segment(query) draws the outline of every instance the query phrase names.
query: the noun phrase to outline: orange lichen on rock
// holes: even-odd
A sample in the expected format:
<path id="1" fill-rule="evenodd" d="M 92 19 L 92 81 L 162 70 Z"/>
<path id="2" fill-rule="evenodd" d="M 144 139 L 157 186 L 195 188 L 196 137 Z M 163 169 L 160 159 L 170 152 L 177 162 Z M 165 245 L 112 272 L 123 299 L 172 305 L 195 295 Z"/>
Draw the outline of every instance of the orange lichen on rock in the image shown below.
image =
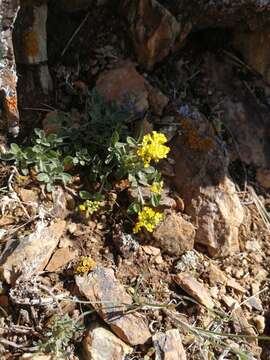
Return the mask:
<path id="1" fill-rule="evenodd" d="M 17 97 L 15 96 L 6 96 L 4 99 L 4 104 L 3 102 L 5 112 L 8 113 L 16 113 L 18 112 L 17 103 Z"/>
<path id="2" fill-rule="evenodd" d="M 36 33 L 33 31 L 29 31 L 25 33 L 23 39 L 25 52 L 28 57 L 35 57 L 38 55 L 39 49 L 38 41 Z"/>
<path id="3" fill-rule="evenodd" d="M 202 138 L 198 133 L 197 129 L 193 127 L 187 119 L 182 119 L 180 122 L 183 129 L 186 130 L 185 137 L 186 135 L 186 141 L 189 146 L 194 150 L 207 151 L 213 148 L 214 146 L 214 141 L 209 137 Z"/>

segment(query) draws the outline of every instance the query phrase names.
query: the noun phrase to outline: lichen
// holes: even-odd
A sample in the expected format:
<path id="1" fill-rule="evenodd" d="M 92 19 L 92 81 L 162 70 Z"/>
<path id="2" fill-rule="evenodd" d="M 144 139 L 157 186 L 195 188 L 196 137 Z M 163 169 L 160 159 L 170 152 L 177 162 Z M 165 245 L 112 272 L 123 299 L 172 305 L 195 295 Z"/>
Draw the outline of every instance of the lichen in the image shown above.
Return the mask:
<path id="1" fill-rule="evenodd" d="M 30 57 L 36 57 L 39 51 L 38 41 L 36 33 L 33 31 L 29 31 L 25 33 L 23 38 L 24 44 L 24 48 L 27 56 Z"/>
<path id="2" fill-rule="evenodd" d="M 204 151 L 208 151 L 214 148 L 214 141 L 209 137 L 202 138 L 199 134 L 197 129 L 191 125 L 187 119 L 183 119 L 182 121 L 181 119 L 181 125 L 182 127 L 185 131 L 185 136 L 186 142 L 191 149 L 195 150 Z"/>

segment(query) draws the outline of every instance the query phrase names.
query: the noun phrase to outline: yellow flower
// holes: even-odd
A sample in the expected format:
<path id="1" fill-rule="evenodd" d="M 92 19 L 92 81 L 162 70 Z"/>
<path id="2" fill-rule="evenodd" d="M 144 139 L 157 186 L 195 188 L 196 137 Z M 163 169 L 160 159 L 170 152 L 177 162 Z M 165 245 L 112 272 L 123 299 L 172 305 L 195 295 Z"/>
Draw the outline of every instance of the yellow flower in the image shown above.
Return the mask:
<path id="1" fill-rule="evenodd" d="M 87 256 L 82 256 L 78 265 L 75 271 L 77 272 L 75 273 L 80 273 L 82 274 L 88 272 L 92 270 L 96 267 L 96 263 L 91 257 Z"/>
<path id="2" fill-rule="evenodd" d="M 159 181 L 161 182 L 153 182 L 151 186 L 151 191 L 152 193 L 160 195 L 162 193 L 163 189 L 163 185 L 164 185 L 163 181 Z"/>
<path id="3" fill-rule="evenodd" d="M 142 227 L 145 227 L 147 231 L 152 232 L 155 228 L 160 222 L 163 218 L 163 214 L 159 212 L 154 211 L 152 208 L 145 206 L 138 214 L 138 221 L 133 229 L 133 232 L 136 233 L 141 230 Z"/>
<path id="4" fill-rule="evenodd" d="M 165 135 L 164 134 L 153 131 L 152 134 L 148 134 L 144 136 L 142 142 L 141 146 L 138 150 L 137 153 L 142 159 L 144 163 L 144 167 L 149 167 L 150 163 L 152 160 L 156 162 L 157 162 L 161 159 L 166 158 L 168 153 L 170 150 L 170 148 L 164 145 L 167 141 L 167 139 Z"/>
<path id="5" fill-rule="evenodd" d="M 80 204 L 82 205 L 79 205 L 79 210 L 81 211 L 85 211 L 86 209 L 85 205 L 84 204 Z"/>

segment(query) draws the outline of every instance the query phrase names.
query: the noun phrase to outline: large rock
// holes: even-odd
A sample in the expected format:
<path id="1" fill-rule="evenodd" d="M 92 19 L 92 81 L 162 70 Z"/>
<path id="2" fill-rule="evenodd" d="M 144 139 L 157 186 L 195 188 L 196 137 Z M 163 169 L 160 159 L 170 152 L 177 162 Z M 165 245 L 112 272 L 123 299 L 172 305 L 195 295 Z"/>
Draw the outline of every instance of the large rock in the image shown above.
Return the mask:
<path id="1" fill-rule="evenodd" d="M 254 0 L 221 0 L 217 1 L 207 0 L 160 0 L 158 1 L 171 11 L 173 15 L 177 17 L 178 20 L 184 23 L 188 21 L 192 22 L 194 31 L 204 28 L 215 27 L 231 28 L 240 25 L 253 29 L 263 25 L 269 21 L 270 8 L 270 4 L 268 1 Z"/>
<path id="2" fill-rule="evenodd" d="M 181 337 L 178 329 L 168 330 L 166 333 L 156 333 L 152 338 L 154 347 L 156 351 L 155 354 L 155 360 L 185 360 L 187 359 L 185 351 L 183 347 Z"/>
<path id="3" fill-rule="evenodd" d="M 182 217 L 181 215 L 173 212 L 166 215 L 164 220 L 157 226 L 153 233 L 154 242 L 155 246 L 159 247 L 162 251 L 170 255 L 179 256 L 185 252 L 193 249 L 194 243 L 195 233 L 195 229 L 193 225 Z"/>
<path id="4" fill-rule="evenodd" d="M 263 76 L 268 83 L 270 83 L 270 26 L 263 27 L 264 28 L 252 31 L 248 30 L 244 31 L 239 29 L 234 30 L 234 46 L 242 55 L 247 64 L 250 66 Z"/>
<path id="5" fill-rule="evenodd" d="M 29 87 L 33 86 L 33 93 L 38 88 L 44 94 L 48 94 L 51 89 L 52 91 L 52 80 L 49 71 L 47 61 L 48 61 L 47 50 L 47 26 L 46 28 L 48 8 L 46 1 L 42 1 L 39 3 L 31 4 L 28 2 L 22 2 L 18 16 L 18 20 L 16 24 L 13 36 L 14 42 L 14 47 L 16 59 L 16 63 L 22 65 L 36 65 L 34 66 L 28 66 L 26 72 L 25 69 L 21 72 L 22 80 L 27 86 L 25 90 Z"/>
<path id="6" fill-rule="evenodd" d="M 224 145 L 214 136 L 214 132 L 210 124 L 199 112 L 186 106 L 182 106 L 179 110 L 180 115 L 179 120 L 181 124 L 183 131 L 182 135 L 178 135 L 171 144 L 172 151 L 175 161 L 175 173 L 174 184 L 181 197 L 183 197 L 185 204 L 185 210 L 191 217 L 193 223 L 196 227 L 195 243 L 199 243 L 206 246 L 211 256 L 223 256 L 235 253 L 239 250 L 238 232 L 244 216 L 244 211 L 237 194 L 235 186 L 228 176 L 228 164 L 229 160 Z"/>
<path id="7" fill-rule="evenodd" d="M 127 314 L 128 306 L 132 304 L 132 299 L 130 295 L 128 295 L 124 288 L 117 280 L 112 269 L 98 268 L 86 277 L 76 276 L 76 282 L 81 293 L 90 301 L 97 312 L 101 317 L 110 327 L 114 333 L 124 341 L 131 345 L 135 345 L 144 344 L 151 336 L 147 325 L 142 316 L 138 312 L 128 313 Z"/>
<path id="8" fill-rule="evenodd" d="M 180 34 L 180 30 L 182 30 L 182 38 L 186 38 L 186 33 L 181 29 L 180 25 L 172 14 L 164 7 L 160 5 L 158 1 L 154 0 L 124 0 L 122 6 L 122 10 L 128 23 L 131 38 L 136 55 L 139 63 L 146 67 L 147 69 L 151 69 L 155 63 L 162 60 L 175 48 L 176 42 Z"/>
<path id="9" fill-rule="evenodd" d="M 209 54 L 204 55 L 204 64 L 201 69 L 204 74 L 204 81 L 206 81 L 208 86 L 214 94 L 220 94 L 217 96 L 212 96 L 212 101 L 208 106 L 215 107 L 221 115 L 221 120 L 233 141 L 229 152 L 236 154 L 232 158 L 240 158 L 244 163 L 270 169 L 270 155 L 269 146 L 270 140 L 269 127 L 270 123 L 269 116 L 269 107 L 253 94 L 247 88 L 235 73 L 233 64 L 229 61 L 220 61 L 215 55 Z M 269 46 L 266 43 L 265 47 Z"/>
<path id="10" fill-rule="evenodd" d="M 19 8 L 19 0 L 10 1 L 8 0 L 3 0 L 0 4 L 0 51 L 1 49 L 0 58 L 0 100 L 3 106 L 3 112 L 0 116 L 0 121 L 1 129 L 7 130 L 15 136 L 19 133 L 19 115 L 17 101 L 17 80 L 15 59 L 12 40 L 12 31 L 17 15 Z"/>
<path id="11" fill-rule="evenodd" d="M 83 355 L 85 360 L 124 360 L 128 354 L 129 354 L 134 350 L 126 344 L 112 333 L 108 330 L 98 324 L 94 324 L 87 332 L 83 341 Z"/>
<path id="12" fill-rule="evenodd" d="M 130 35 L 137 58 L 140 63 L 148 69 L 152 69 L 153 65 L 162 60 L 171 52 L 183 46 L 188 35 L 192 31 L 196 31 L 209 28 L 234 28 L 239 46 L 248 62 L 267 78 L 269 77 L 269 71 L 268 67 L 269 57 L 269 27 L 264 27 L 269 24 L 270 6 L 269 1 L 253 0 L 222 0 L 218 1 L 204 0 L 122 0 L 122 4 L 121 8 L 125 19 L 128 23 Z M 244 37 L 239 38 L 238 33 L 244 33 Z"/>
<path id="13" fill-rule="evenodd" d="M 12 283 L 21 275 L 27 278 L 31 277 L 34 274 L 44 269 L 57 245 L 64 231 L 66 223 L 61 220 L 59 220 L 48 226 L 44 225 L 41 221 L 32 234 L 21 239 L 14 239 L 7 244 L 0 258 L 0 275 L 8 284 Z"/>
<path id="14" fill-rule="evenodd" d="M 145 85 L 145 81 L 144 77 L 137 72 L 134 64 L 129 61 L 125 61 L 117 64 L 115 68 L 104 72 L 98 77 L 96 84 L 97 91 L 109 101 L 116 101 L 119 105 L 134 111 L 137 113 L 143 113 L 147 110 L 149 106 L 148 101 L 148 93 Z"/>

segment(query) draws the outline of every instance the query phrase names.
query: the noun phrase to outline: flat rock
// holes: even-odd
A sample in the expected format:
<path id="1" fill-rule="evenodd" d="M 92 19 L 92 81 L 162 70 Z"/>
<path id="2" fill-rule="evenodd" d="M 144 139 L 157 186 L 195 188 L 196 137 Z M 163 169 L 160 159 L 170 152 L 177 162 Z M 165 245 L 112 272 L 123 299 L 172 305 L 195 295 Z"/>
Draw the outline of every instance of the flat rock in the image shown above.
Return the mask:
<path id="1" fill-rule="evenodd" d="M 229 177 L 228 172 L 229 159 L 222 143 L 215 137 L 213 128 L 206 118 L 195 109 L 186 105 L 182 106 L 178 110 L 180 114 L 177 118 L 180 123 L 183 130 L 182 134 L 175 137 L 171 144 L 171 154 L 175 161 L 175 176 L 173 179 L 174 184 L 180 196 L 184 200 L 186 213 L 191 216 L 191 221 L 195 225 L 196 229 L 195 243 L 199 243 L 205 246 L 211 256 L 224 256 L 235 253 L 239 251 L 239 241 L 238 237 L 240 225 L 242 224 L 244 216 L 244 211 L 239 198 L 234 184 Z"/>
<path id="2" fill-rule="evenodd" d="M 166 331 L 165 333 L 156 333 L 152 338 L 154 347 L 156 351 L 155 354 L 155 360 L 185 360 L 187 359 L 185 351 L 183 347 L 181 337 L 178 329 L 174 329 Z"/>
<path id="3" fill-rule="evenodd" d="M 11 240 L 6 246 L 0 258 L 0 272 L 2 279 L 9 283 L 14 282 L 20 275 L 30 277 L 37 272 L 42 271 L 47 264 L 60 239 L 64 232 L 66 223 L 60 219 L 55 222 L 47 226 L 42 223 L 43 222 L 38 223 L 36 229 L 31 235 L 18 239 Z"/>
<path id="4" fill-rule="evenodd" d="M 73 250 L 68 247 L 62 247 L 64 248 L 57 249 L 51 258 L 45 269 L 47 271 L 52 272 L 56 272 L 67 264 L 77 256 L 77 251 Z"/>
<path id="5" fill-rule="evenodd" d="M 124 360 L 128 354 L 129 354 L 134 350 L 120 339 L 111 332 L 98 324 L 95 324 L 87 331 L 83 341 L 83 355 L 85 360 Z"/>
<path id="6" fill-rule="evenodd" d="M 177 256 L 181 255 L 185 252 L 193 249 L 195 236 L 195 229 L 193 225 L 182 217 L 181 214 L 170 212 L 169 214 L 165 215 L 165 219 L 157 226 L 153 233 L 154 242 L 155 246 L 159 247 L 162 251 L 171 255 Z"/>
<path id="7" fill-rule="evenodd" d="M 108 101 L 116 101 L 118 105 L 126 108 L 140 114 L 145 112 L 149 108 L 148 99 L 148 93 L 145 85 L 145 81 L 144 77 L 137 72 L 135 66 L 132 62 L 128 61 L 120 62 L 112 69 L 101 73 L 97 80 L 96 85 L 97 91 Z"/>
<path id="8" fill-rule="evenodd" d="M 174 278 L 175 282 L 187 293 L 196 300 L 207 308 L 212 309 L 214 308 L 214 303 L 209 292 L 207 288 L 196 280 L 193 276 L 188 273 L 178 273 Z"/>
<path id="9" fill-rule="evenodd" d="M 126 314 L 127 306 L 132 304 L 132 298 L 125 290 L 123 286 L 117 280 L 112 269 L 102 268 L 98 268 L 85 277 L 76 276 L 76 283 L 80 291 L 88 300 L 92 302 L 92 305 L 100 316 L 110 327 L 115 334 L 128 344 L 135 345 L 144 344 L 151 336 L 147 325 L 142 315 L 137 312 Z"/>

